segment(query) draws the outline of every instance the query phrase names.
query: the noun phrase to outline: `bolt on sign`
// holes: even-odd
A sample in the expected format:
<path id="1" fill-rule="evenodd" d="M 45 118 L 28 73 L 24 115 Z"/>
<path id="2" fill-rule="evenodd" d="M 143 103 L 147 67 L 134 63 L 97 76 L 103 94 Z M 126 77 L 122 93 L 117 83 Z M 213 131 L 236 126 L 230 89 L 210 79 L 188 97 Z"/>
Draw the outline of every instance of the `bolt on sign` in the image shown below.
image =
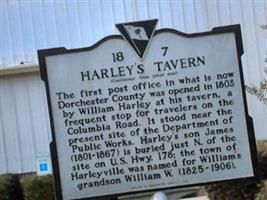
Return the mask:
<path id="1" fill-rule="evenodd" d="M 188 34 L 171 29 L 154 30 L 158 20 L 147 20 L 115 25 L 122 35 L 112 35 L 104 38 L 89 48 L 73 49 L 61 48 L 38 50 L 41 75 L 46 87 L 52 132 L 51 150 L 57 197 L 65 200 L 115 197 L 131 193 L 179 187 L 185 187 L 235 179 L 251 178 L 255 176 L 256 151 L 252 120 L 248 114 L 241 63 L 243 51 L 240 26 L 236 25 L 215 28 L 208 32 Z"/>

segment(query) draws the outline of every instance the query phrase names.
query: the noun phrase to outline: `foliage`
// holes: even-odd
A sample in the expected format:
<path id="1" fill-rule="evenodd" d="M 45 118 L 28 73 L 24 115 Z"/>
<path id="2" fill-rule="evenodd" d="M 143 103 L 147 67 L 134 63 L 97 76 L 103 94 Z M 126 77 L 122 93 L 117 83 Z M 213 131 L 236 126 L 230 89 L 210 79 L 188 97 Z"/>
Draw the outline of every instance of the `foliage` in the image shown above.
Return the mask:
<path id="1" fill-rule="evenodd" d="M 3 200 L 23 200 L 23 195 L 19 179 L 20 178 L 18 174 L 6 174 L 0 176 L 0 199 Z"/>
<path id="2" fill-rule="evenodd" d="M 239 182 L 231 181 L 231 182 L 216 184 L 207 187 L 206 189 L 208 193 L 209 198 L 212 200 L 250 200 L 254 199 L 255 192 L 259 191 L 260 187 L 255 181 L 247 181 Z"/>
<path id="3" fill-rule="evenodd" d="M 264 79 L 260 81 L 259 86 L 251 85 L 246 85 L 246 91 L 250 94 L 254 96 L 261 102 L 265 105 L 267 105 L 267 95 L 266 97 L 267 91 L 267 79 Z M 264 72 L 267 76 L 267 68 L 265 68 Z M 266 60 L 267 62 L 267 59 Z"/>
<path id="4" fill-rule="evenodd" d="M 258 191 L 260 192 L 256 194 L 255 200 L 266 200 L 267 198 L 267 180 L 266 180 L 262 183 L 260 191 Z"/>
<path id="5" fill-rule="evenodd" d="M 264 141 L 258 141 L 257 144 L 258 160 L 258 165 L 260 176 L 263 179 L 267 179 L 267 140 L 262 140 Z"/>
<path id="6" fill-rule="evenodd" d="M 24 195 L 25 200 L 53 200 L 54 196 L 53 189 L 53 180 L 51 175 L 41 176 L 37 176 L 34 174 L 25 174 L 27 175 L 23 175 L 21 179 L 21 183 Z"/>
<path id="7" fill-rule="evenodd" d="M 255 180 L 233 181 L 229 181 L 225 183 L 220 183 L 211 185 L 206 187 L 206 191 L 208 192 L 208 195 L 211 200 L 253 200 L 257 195 L 258 200 L 262 200 L 267 199 L 267 196 L 265 196 L 267 191 L 267 187 L 266 180 L 264 184 L 261 184 L 262 180 L 266 179 L 267 177 L 267 141 L 259 141 L 258 143 L 257 141 L 258 162 L 259 176 L 259 180 Z"/>

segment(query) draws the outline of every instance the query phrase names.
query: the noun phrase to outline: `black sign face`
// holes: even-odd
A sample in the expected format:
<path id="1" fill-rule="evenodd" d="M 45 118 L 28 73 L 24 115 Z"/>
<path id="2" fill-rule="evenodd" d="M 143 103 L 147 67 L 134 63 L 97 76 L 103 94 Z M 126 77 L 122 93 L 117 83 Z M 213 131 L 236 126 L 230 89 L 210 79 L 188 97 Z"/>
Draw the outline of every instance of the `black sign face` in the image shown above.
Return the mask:
<path id="1" fill-rule="evenodd" d="M 242 46 L 240 26 L 219 27 L 205 33 L 186 34 L 170 29 L 154 31 L 156 20 L 122 24 L 116 25 L 125 37 L 117 35 L 106 37 L 91 47 L 71 50 L 61 48 L 38 51 L 41 75 L 46 85 L 53 138 L 51 145 L 53 167 L 58 199 L 82 199 L 98 197 L 117 196 L 123 194 L 145 191 L 205 184 L 214 182 L 240 178 L 253 177 L 255 173 L 255 145 L 252 120 L 248 117 L 241 64 Z"/>

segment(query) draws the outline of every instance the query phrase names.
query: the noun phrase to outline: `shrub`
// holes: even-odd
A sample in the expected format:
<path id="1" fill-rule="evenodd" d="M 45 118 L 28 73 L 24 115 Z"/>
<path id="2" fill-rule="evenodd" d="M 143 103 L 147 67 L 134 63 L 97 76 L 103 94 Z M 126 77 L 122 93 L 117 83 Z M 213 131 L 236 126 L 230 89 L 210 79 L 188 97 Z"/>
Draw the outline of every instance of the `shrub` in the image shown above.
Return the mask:
<path id="1" fill-rule="evenodd" d="M 211 200 L 250 200 L 254 199 L 255 192 L 259 192 L 260 186 L 256 181 L 246 181 L 241 183 L 236 181 L 231 181 L 231 182 L 216 184 L 211 185 L 205 188 L 207 189 L 208 195 Z"/>
<path id="2" fill-rule="evenodd" d="M 27 175 L 23 175 L 21 179 L 21 183 L 24 195 L 25 200 L 53 200 L 54 196 L 53 191 L 53 182 L 52 177 L 51 175 L 41 176 L 36 176 L 36 174 L 25 174 Z"/>
<path id="3" fill-rule="evenodd" d="M 261 188 L 259 193 L 256 194 L 255 200 L 266 200 L 267 198 L 267 180 L 265 180 L 262 184 Z"/>
<path id="4" fill-rule="evenodd" d="M 0 176 L 0 199 L 3 200 L 24 200 L 23 195 L 19 179 L 20 178 L 18 174 L 6 174 Z"/>
<path id="5" fill-rule="evenodd" d="M 258 141 L 257 144 L 258 167 L 259 171 L 259 179 L 261 180 L 256 180 L 234 181 L 229 181 L 225 183 L 214 184 L 206 187 L 206 191 L 208 192 L 208 195 L 211 200 L 252 200 L 255 198 L 255 194 L 257 194 L 260 190 L 260 192 L 257 197 L 258 199 L 256 200 L 262 200 L 265 198 L 261 199 L 264 194 L 264 191 L 266 194 L 267 189 L 261 189 L 262 183 L 261 185 L 262 180 L 263 180 L 267 178 L 267 141 Z"/>
<path id="6" fill-rule="evenodd" d="M 258 160 L 258 166 L 260 174 L 260 177 L 263 179 L 267 179 L 267 140 L 263 140 L 265 141 L 258 141 L 257 144 Z"/>

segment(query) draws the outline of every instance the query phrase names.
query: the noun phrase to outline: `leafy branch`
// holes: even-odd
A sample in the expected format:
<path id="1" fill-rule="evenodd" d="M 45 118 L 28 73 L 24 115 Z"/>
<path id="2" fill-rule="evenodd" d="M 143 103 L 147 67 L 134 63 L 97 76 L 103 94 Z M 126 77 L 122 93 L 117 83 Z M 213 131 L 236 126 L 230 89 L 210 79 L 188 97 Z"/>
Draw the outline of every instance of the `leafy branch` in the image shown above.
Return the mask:
<path id="1" fill-rule="evenodd" d="M 267 81 L 264 77 L 264 79 L 260 81 L 260 83 L 259 87 L 255 86 L 250 86 L 246 85 L 246 91 L 250 94 L 254 96 L 261 102 L 266 105 L 267 105 Z M 264 72 L 267 76 L 267 67 L 264 71 Z"/>

